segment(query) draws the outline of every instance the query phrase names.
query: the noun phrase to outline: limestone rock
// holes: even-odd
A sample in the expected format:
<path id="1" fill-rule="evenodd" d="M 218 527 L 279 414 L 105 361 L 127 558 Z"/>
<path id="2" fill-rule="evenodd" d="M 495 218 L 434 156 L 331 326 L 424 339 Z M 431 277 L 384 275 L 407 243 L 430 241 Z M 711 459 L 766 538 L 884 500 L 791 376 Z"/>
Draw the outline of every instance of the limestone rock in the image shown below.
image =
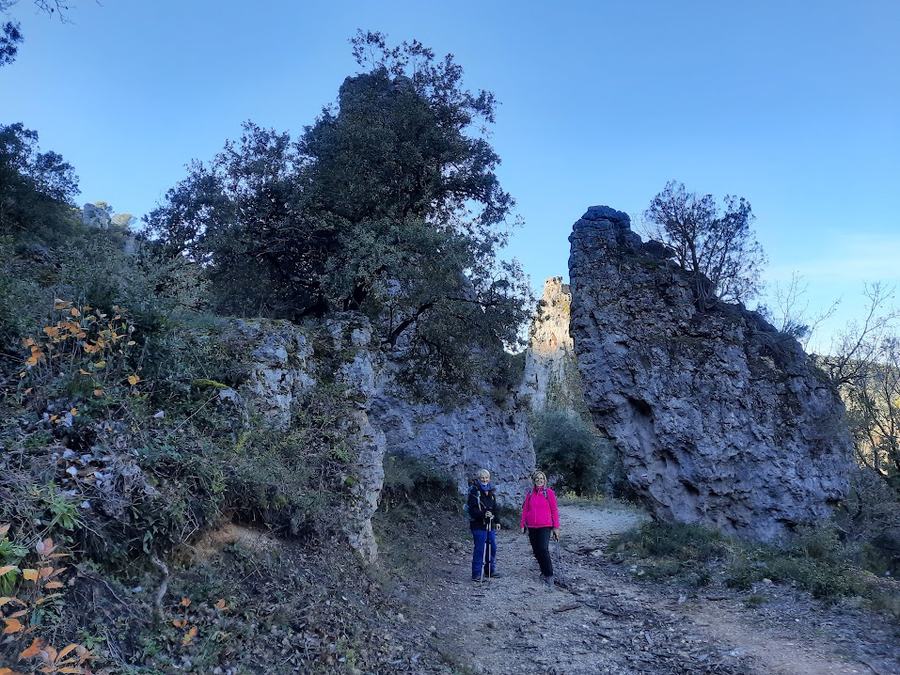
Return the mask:
<path id="1" fill-rule="evenodd" d="M 526 398 L 533 413 L 540 413 L 549 407 L 576 411 L 583 408 L 580 378 L 578 374 L 573 345 L 569 330 L 571 296 L 569 285 L 562 282 L 562 277 L 557 276 L 546 279 L 542 298 L 531 326 L 529 346 L 526 351 L 524 373 L 520 393 Z"/>
<path id="2" fill-rule="evenodd" d="M 741 306 L 721 303 L 701 312 L 695 304 L 688 275 L 669 258 L 671 251 L 657 242 L 644 243 L 631 229 L 627 214 L 603 206 L 591 208 L 573 227 L 569 265 L 572 295 L 571 330 L 587 403 L 596 425 L 619 447 L 629 483 L 659 518 L 714 526 L 724 531 L 764 541 L 782 539 L 796 525 L 815 522 L 829 516 L 829 506 L 846 495 L 851 446 L 843 406 L 837 394 L 798 343 Z"/>
<path id="3" fill-rule="evenodd" d="M 107 210 L 99 207 L 91 203 L 87 203 L 83 205 L 82 216 L 83 223 L 89 227 L 100 229 L 109 229 L 111 222 L 111 217 Z"/>
<path id="4" fill-rule="evenodd" d="M 332 337 L 334 353 L 341 355 L 335 378 L 344 388 L 344 396 L 356 404 L 345 422 L 348 437 L 356 452 L 351 472 L 353 477 L 350 502 L 346 505 L 343 528 L 351 546 L 370 562 L 376 561 L 378 551 L 371 520 L 376 511 L 384 480 L 385 433 L 371 423 L 370 412 L 376 387 L 376 374 L 379 368 L 377 350 L 372 344 L 372 329 L 364 317 L 353 315 L 329 322 L 328 331 Z"/>
<path id="5" fill-rule="evenodd" d="M 240 392 L 255 413 L 261 417 L 264 423 L 274 428 L 285 430 L 290 426 L 293 411 L 299 395 L 315 386 L 315 364 L 312 359 L 313 351 L 310 336 L 294 324 L 286 321 L 254 320 L 235 320 L 232 325 L 233 332 L 227 339 L 234 349 L 235 341 L 240 342 L 239 352 L 246 354 L 243 365 L 246 371 L 246 380 Z"/>
<path id="6" fill-rule="evenodd" d="M 372 414 L 385 434 L 388 451 L 423 459 L 449 472 L 455 479 L 462 494 L 468 489 L 468 481 L 479 468 L 489 469 L 497 486 L 498 500 L 510 506 L 518 507 L 529 483 L 528 477 L 535 464 L 534 452 L 527 426 L 527 411 L 510 400 L 506 406 L 487 395 L 475 397 L 457 407 L 449 409 L 435 403 L 421 403 L 408 400 L 392 386 L 389 376 L 382 384 L 373 405 Z"/>

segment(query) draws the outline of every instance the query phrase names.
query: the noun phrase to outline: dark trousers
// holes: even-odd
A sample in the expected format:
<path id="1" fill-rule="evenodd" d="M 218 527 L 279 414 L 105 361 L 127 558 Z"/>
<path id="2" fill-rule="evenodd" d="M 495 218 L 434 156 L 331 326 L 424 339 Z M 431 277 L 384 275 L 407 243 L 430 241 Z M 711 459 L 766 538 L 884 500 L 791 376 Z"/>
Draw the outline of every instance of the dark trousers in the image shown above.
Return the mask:
<path id="1" fill-rule="evenodd" d="M 529 539 L 534 555 L 538 562 L 542 575 L 548 577 L 553 575 L 553 570 L 551 558 L 549 550 L 549 545 L 552 527 L 542 527 L 540 528 L 528 528 L 528 533 Z"/>

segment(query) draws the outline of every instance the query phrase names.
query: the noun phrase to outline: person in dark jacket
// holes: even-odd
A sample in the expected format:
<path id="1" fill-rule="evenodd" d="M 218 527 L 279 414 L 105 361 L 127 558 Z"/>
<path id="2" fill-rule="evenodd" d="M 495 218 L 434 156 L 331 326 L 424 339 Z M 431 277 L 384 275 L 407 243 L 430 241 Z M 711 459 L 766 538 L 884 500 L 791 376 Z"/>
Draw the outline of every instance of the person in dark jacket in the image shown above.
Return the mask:
<path id="1" fill-rule="evenodd" d="M 470 529 L 473 535 L 472 576 L 472 581 L 481 581 L 483 577 L 483 569 L 486 543 L 489 548 L 489 566 L 485 573 L 492 577 L 498 576 L 496 572 L 496 500 L 495 489 L 491 482 L 491 477 L 489 471 L 483 469 L 478 472 L 477 478 L 469 490 L 467 501 L 467 508 L 470 520 Z"/>

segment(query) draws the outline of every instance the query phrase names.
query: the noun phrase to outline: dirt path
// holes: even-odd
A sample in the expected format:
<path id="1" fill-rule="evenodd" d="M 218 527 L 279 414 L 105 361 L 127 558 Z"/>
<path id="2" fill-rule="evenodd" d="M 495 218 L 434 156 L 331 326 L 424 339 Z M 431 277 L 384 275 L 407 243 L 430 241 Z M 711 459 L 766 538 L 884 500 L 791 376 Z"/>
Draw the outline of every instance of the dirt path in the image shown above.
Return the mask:
<path id="1" fill-rule="evenodd" d="M 539 573 L 526 538 L 516 532 L 501 532 L 498 570 L 503 577 L 479 585 L 468 580 L 466 564 L 469 548 L 449 543 L 449 551 L 439 552 L 427 567 L 427 577 L 411 584 L 407 600 L 412 618 L 426 626 L 432 637 L 430 646 L 439 652 L 450 671 L 465 673 L 546 673 L 563 674 L 600 673 L 618 674 L 633 673 L 811 674 L 822 675 L 900 672 L 900 662 L 884 658 L 884 643 L 873 657 L 853 653 L 828 628 L 845 616 L 840 614 L 832 624 L 824 619 L 809 627 L 809 607 L 795 607 L 798 616 L 770 619 L 745 607 L 737 596 L 719 595 L 689 597 L 666 585 L 635 584 L 626 570 L 607 562 L 601 551 L 609 536 L 637 525 L 641 517 L 632 511 L 609 508 L 562 506 L 563 544 L 561 575 L 565 587 L 550 591 L 538 580 Z M 894 645 L 889 626 L 883 634 L 868 637 Z"/>

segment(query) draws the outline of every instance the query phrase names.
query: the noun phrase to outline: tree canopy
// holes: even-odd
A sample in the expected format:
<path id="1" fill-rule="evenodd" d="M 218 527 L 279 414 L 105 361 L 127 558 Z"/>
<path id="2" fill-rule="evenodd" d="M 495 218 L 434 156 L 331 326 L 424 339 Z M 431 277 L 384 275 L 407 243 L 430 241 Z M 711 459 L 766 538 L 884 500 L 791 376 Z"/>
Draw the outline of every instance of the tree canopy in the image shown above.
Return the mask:
<path id="1" fill-rule="evenodd" d="M 696 277 L 695 292 L 699 301 L 707 301 L 709 293 L 724 301 L 745 301 L 755 296 L 759 290 L 761 269 L 765 263 L 765 256 L 750 227 L 754 217 L 750 203 L 745 198 L 726 195 L 721 208 L 711 194 L 702 195 L 687 191 L 683 183 L 669 181 L 662 192 L 654 197 L 645 213 L 645 217 L 651 228 L 650 235 L 670 246 L 675 252 L 677 262 Z M 711 291 L 704 279 L 711 283 Z"/>
<path id="2" fill-rule="evenodd" d="M 380 33 L 359 33 L 351 42 L 362 72 L 345 78 L 336 100 L 297 138 L 247 122 L 241 140 L 229 143 L 210 163 L 194 162 L 187 177 L 167 193 L 164 203 L 148 215 L 147 224 L 165 255 L 185 255 L 203 266 L 216 291 L 215 307 L 230 314 L 278 316 L 295 319 L 349 309 L 369 314 L 386 346 L 408 350 L 436 379 L 459 382 L 476 362 L 503 345 L 516 344 L 527 312 L 528 286 L 518 264 L 499 260 L 498 251 L 506 242 L 512 199 L 501 187 L 495 171 L 500 161 L 481 129 L 493 121 L 496 102 L 490 92 L 470 92 L 462 87 L 462 70 L 450 55 L 440 60 L 416 40 L 390 48 Z"/>
<path id="3" fill-rule="evenodd" d="M 27 129 L 20 123 L 9 125 L 0 125 L 0 233 L 20 240 L 26 232 L 31 233 L 33 239 L 45 243 L 54 243 L 73 221 L 74 197 L 79 193 L 78 180 L 71 165 L 54 151 L 39 152 L 37 132 Z"/>

